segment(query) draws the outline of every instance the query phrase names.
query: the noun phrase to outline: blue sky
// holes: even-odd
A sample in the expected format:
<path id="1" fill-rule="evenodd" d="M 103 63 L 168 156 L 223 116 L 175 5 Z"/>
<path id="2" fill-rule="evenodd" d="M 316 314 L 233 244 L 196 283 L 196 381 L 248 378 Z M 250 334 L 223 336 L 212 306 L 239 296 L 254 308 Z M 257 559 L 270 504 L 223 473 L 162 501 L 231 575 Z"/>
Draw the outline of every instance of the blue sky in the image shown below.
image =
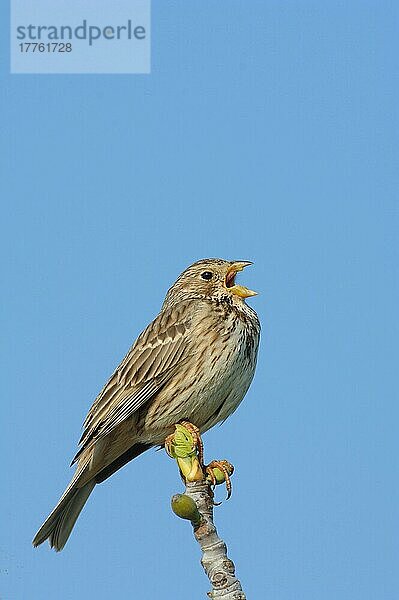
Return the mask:
<path id="1" fill-rule="evenodd" d="M 398 291 L 394 268 L 397 263 L 398 6 L 393 2 L 274 2 L 234 0 L 152 2 L 152 75 L 9 76 L 7 32 L 3 24 L 1 63 L 1 172 L 3 271 L 2 365 L 3 369 L 3 493 L 1 497 L 0 586 L 4 600 L 143 598 L 203 598 L 209 588 L 189 525 L 176 519 L 169 508 L 170 497 L 182 489 L 174 463 L 162 453 L 148 452 L 95 490 L 64 551 L 57 555 L 46 546 L 33 550 L 29 541 L 72 475 L 69 468 L 84 417 L 94 397 L 140 331 L 158 311 L 165 292 L 181 270 L 196 259 L 211 256 L 254 260 L 241 280 L 261 294 L 249 302 L 259 313 L 264 331 L 255 381 L 235 416 L 205 436 L 207 458 L 226 457 L 236 465 L 233 498 L 216 510 L 216 519 L 249 598 L 288 600 L 392 600 L 398 598 L 398 414 L 395 393 L 397 379 Z M 9 21 L 2 4 L 2 23 Z"/>

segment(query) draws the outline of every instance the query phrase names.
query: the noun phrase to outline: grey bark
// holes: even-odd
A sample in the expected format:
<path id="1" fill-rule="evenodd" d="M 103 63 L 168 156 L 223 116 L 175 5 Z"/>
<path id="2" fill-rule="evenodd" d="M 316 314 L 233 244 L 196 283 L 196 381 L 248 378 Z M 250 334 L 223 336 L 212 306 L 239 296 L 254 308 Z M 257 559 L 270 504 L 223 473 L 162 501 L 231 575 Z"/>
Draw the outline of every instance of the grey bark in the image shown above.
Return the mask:
<path id="1" fill-rule="evenodd" d="M 201 563 L 209 579 L 212 586 L 212 591 L 208 592 L 208 597 L 213 599 L 232 600 L 247 600 L 242 588 L 241 583 L 235 575 L 235 566 L 231 559 L 228 558 L 226 546 L 224 542 L 219 536 L 213 521 L 213 493 L 208 482 L 204 480 L 201 481 L 187 482 L 185 494 L 194 500 L 201 516 L 201 520 L 199 524 L 193 524 L 194 535 L 201 548 L 203 554 L 202 556 Z"/>

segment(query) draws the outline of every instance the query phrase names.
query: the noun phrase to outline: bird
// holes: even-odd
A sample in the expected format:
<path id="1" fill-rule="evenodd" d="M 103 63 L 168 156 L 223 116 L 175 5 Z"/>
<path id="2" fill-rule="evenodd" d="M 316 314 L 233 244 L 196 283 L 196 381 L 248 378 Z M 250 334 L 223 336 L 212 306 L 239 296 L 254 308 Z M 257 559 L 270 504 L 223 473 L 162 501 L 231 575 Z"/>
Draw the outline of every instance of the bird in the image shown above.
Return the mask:
<path id="1" fill-rule="evenodd" d="M 260 333 L 260 323 L 256 312 L 246 303 L 246 299 L 258 293 L 236 283 L 236 274 L 253 263 L 249 261 L 232 261 L 215 258 L 199 260 L 185 269 L 168 291 L 159 314 L 141 333 L 94 401 L 84 422 L 78 450 L 70 465 L 77 465 L 74 474 L 58 503 L 35 535 L 32 543 L 36 547 L 48 539 L 51 547 L 56 551 L 62 550 L 82 509 L 96 485 L 106 480 L 119 469 L 151 447 L 164 447 L 166 438 L 172 434 L 175 424 L 184 421 L 192 423 L 202 434 L 231 415 L 242 401 L 252 381 L 255 371 Z"/>

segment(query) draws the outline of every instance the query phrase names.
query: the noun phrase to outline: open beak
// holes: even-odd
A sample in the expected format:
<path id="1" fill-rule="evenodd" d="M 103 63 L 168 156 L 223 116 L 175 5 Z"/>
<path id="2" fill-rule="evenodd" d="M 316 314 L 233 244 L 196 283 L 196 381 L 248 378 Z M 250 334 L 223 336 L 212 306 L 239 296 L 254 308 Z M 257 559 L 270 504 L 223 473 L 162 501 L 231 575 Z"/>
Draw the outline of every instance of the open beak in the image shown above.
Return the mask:
<path id="1" fill-rule="evenodd" d="M 236 284 L 235 281 L 236 274 L 241 271 L 247 266 L 254 264 L 248 261 L 237 261 L 232 263 L 228 269 L 225 279 L 225 287 L 232 293 L 244 299 L 253 296 L 257 295 L 257 292 L 251 290 L 243 286 Z"/>

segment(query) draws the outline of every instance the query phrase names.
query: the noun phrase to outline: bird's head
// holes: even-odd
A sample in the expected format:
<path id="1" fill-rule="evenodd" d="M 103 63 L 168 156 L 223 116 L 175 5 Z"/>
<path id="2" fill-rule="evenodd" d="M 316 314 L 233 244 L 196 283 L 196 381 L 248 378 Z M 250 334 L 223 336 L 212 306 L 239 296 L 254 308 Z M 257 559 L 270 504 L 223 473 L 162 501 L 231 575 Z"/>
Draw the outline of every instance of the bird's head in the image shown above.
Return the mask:
<path id="1" fill-rule="evenodd" d="M 200 298 L 219 301 L 230 300 L 235 303 L 240 302 L 244 302 L 246 298 L 257 295 L 257 293 L 241 285 L 237 284 L 235 280 L 237 273 L 241 271 L 247 266 L 253 264 L 248 261 L 229 261 L 221 259 L 212 258 L 198 261 L 187 268 L 168 291 L 165 301 L 165 305 L 169 305 L 176 302 L 186 299 L 195 298 Z"/>

